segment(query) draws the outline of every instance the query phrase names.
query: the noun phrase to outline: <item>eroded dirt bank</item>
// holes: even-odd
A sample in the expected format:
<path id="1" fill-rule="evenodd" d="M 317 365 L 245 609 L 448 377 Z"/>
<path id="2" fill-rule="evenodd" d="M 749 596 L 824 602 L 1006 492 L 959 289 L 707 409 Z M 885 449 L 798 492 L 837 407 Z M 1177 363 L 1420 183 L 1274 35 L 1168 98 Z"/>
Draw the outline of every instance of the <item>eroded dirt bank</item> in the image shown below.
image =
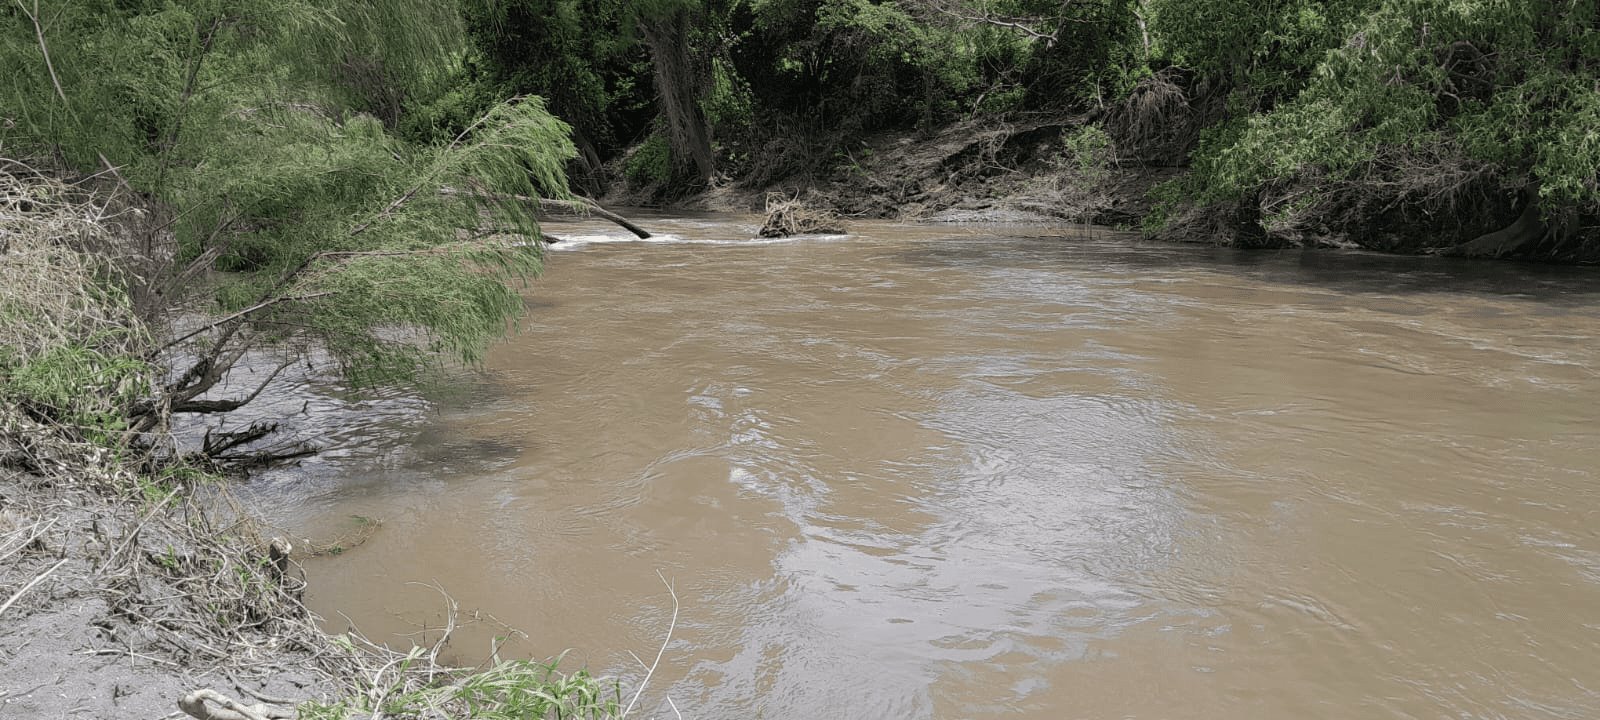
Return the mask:
<path id="1" fill-rule="evenodd" d="M 690 208 L 718 211 L 760 211 L 768 193 L 800 198 L 852 218 L 940 222 L 1064 222 L 1133 227 L 1150 211 L 1149 189 L 1178 173 L 1172 168 L 1116 159 L 1097 147 L 1066 149 L 1063 140 L 1086 127 L 1081 116 L 1036 116 L 1008 122 L 970 121 L 947 126 L 933 135 L 898 132 L 877 134 L 838 154 L 830 167 L 793 177 L 758 189 L 731 178 L 682 203 Z M 624 190 L 609 198 L 616 204 L 637 204 L 648 199 Z"/>
<path id="2" fill-rule="evenodd" d="M 0 718 L 108 717 L 157 718 L 174 714 L 182 697 L 198 689 L 211 689 L 250 705 L 272 699 L 292 703 L 336 694 L 339 688 L 324 653 L 331 647 L 299 600 L 303 584 L 285 557 L 265 543 L 220 496 L 177 476 L 155 481 L 123 470 L 104 450 L 60 440 L 52 431 L 11 406 L 0 406 L 0 589 Z"/>
<path id="3" fill-rule="evenodd" d="M 1580 216 L 1541 217 L 1536 195 L 1503 186 L 1493 174 L 1459 171 L 1445 192 L 1434 186 L 1444 181 L 1426 174 L 1359 182 L 1329 180 L 1314 188 L 1304 182 L 1265 189 L 1256 196 L 1209 206 L 1158 202 L 1151 191 L 1188 173 L 1182 159 L 1194 138 L 1175 146 L 1147 147 L 1105 133 L 1094 117 L 1039 115 L 1001 121 L 990 118 L 955 123 L 932 133 L 894 132 L 875 134 L 837 153 L 814 169 L 768 185 L 739 177 L 721 177 L 706 191 L 669 205 L 701 210 L 761 212 L 770 194 L 800 201 L 847 217 L 932 222 L 1071 222 L 1141 230 L 1159 240 L 1254 248 L 1348 248 L 1403 254 L 1517 259 L 1566 264 L 1600 264 L 1600 218 Z M 642 192 L 616 184 L 608 202 L 621 205 L 659 205 L 659 187 Z"/>

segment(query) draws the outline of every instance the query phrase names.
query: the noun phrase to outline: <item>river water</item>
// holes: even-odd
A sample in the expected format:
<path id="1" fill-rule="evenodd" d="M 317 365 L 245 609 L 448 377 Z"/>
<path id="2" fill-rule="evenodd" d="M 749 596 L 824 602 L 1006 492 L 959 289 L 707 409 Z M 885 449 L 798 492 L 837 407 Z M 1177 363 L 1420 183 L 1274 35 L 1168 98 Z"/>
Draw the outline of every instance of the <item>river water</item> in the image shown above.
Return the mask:
<path id="1" fill-rule="evenodd" d="M 449 651 L 460 661 L 483 661 L 494 637 L 518 629 L 502 656 L 557 654 L 636 684 L 663 641 L 674 606 L 661 577 L 674 584 L 681 612 L 640 716 L 701 718 L 1592 718 L 1600 715 L 1600 280 L 1592 271 L 1351 254 L 1241 251 L 1146 244 L 1107 232 L 860 224 L 853 236 L 754 242 L 751 218 L 651 218 L 660 242 L 630 242 L 604 225 L 557 224 L 546 276 L 529 289 L 530 320 L 477 371 L 427 394 L 350 401 L 335 387 L 297 389 L 336 429 L 316 430 L 342 449 L 256 481 L 250 491 L 277 522 L 307 536 L 334 538 L 374 518 L 378 530 L 341 554 L 307 560 L 314 606 L 337 632 L 351 622 L 379 638 L 440 624 L 446 590 L 463 613 Z"/>

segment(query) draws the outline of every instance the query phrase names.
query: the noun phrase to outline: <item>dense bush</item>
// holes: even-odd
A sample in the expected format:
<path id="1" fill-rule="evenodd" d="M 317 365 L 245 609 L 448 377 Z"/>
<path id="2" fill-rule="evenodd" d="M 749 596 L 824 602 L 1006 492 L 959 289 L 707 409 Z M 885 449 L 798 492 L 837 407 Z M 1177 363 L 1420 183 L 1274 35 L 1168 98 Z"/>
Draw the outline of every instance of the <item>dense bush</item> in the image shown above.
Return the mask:
<path id="1" fill-rule="evenodd" d="M 0 85 L 0 148 L 55 159 L 145 212 L 144 220 L 119 222 L 113 247 L 82 248 L 124 272 L 99 274 L 94 282 L 106 296 L 122 297 L 158 335 L 199 309 L 222 319 L 131 356 L 173 372 L 141 402 L 118 402 L 147 431 L 165 411 L 212 412 L 249 399 L 200 400 L 247 351 L 266 346 L 328 350 L 352 379 L 373 383 L 410 379 L 442 357 L 472 362 L 523 308 L 513 283 L 539 270 L 538 246 L 502 234 L 536 235 L 533 211 L 514 196 L 564 196 L 564 165 L 574 154 L 566 125 L 551 116 L 540 99 L 452 98 L 448 88 L 465 48 L 454 7 L 405 0 L 335 3 L 301 1 L 169 0 L 162 2 L 89 2 L 60 5 L 41 18 L 20 3 L 0 10 L 0 64 L 17 70 Z M 129 367 L 115 356 L 95 360 L 96 345 L 87 334 L 9 370 L 12 380 L 51 396 L 47 378 Z M 406 107 L 436 108 L 426 127 L 455 124 L 481 101 L 484 109 L 447 139 L 409 142 L 393 130 L 411 123 Z M 354 77 L 354 65 L 383 71 Z M 28 370 L 47 361 L 50 375 Z"/>

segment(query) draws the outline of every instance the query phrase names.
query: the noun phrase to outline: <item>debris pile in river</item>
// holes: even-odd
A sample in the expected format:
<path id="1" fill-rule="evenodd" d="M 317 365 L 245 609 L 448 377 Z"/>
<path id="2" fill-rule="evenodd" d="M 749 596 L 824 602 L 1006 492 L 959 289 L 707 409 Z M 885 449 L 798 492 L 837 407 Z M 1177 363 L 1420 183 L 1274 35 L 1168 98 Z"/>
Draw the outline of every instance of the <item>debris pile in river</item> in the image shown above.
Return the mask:
<path id="1" fill-rule="evenodd" d="M 766 199 L 766 218 L 758 234 L 764 238 L 776 238 L 807 234 L 835 234 L 845 232 L 845 223 L 839 215 L 830 210 L 818 208 L 796 197 L 787 197 L 778 193 L 769 193 Z"/>

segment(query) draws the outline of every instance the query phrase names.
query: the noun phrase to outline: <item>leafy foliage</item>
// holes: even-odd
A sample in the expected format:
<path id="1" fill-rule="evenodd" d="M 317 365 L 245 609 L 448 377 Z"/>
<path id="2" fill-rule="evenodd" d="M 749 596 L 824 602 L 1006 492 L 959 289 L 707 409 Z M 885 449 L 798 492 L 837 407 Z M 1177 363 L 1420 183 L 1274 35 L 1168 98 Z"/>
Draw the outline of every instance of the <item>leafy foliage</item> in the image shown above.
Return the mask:
<path id="1" fill-rule="evenodd" d="M 331 351 L 354 380 L 377 383 L 409 379 L 437 357 L 473 362 L 522 307 L 512 284 L 538 271 L 537 225 L 525 197 L 566 196 L 565 163 L 575 155 L 567 126 L 551 116 L 538 98 L 491 102 L 448 141 L 406 142 L 391 131 L 409 105 L 446 107 L 445 100 L 416 101 L 458 74 L 463 30 L 453 5 L 410 1 L 318 3 L 299 1 L 176 0 L 169 2 L 71 3 L 51 13 L 45 37 L 21 4 L 5 10 L 0 58 L 23 71 L 0 89 L 8 119 L 0 139 L 5 147 L 55 154 L 84 171 L 111 168 L 129 187 L 154 199 L 165 216 L 145 245 L 158 249 L 168 228 L 176 246 L 149 255 L 169 259 L 130 288 L 134 296 L 161 297 L 158 314 L 196 297 L 191 279 L 212 268 L 230 272 L 202 296 L 216 299 L 229 320 L 191 337 L 199 344 L 168 347 L 162 361 L 199 358 L 163 391 L 178 407 L 216 383 L 218 368 L 260 342 L 311 341 Z"/>
<path id="2" fill-rule="evenodd" d="M 1247 114 L 1210 131 L 1195 158 L 1195 174 L 1186 182 L 1196 202 L 1232 202 L 1270 184 L 1305 183 L 1330 190 L 1354 182 L 1360 192 L 1396 192 L 1412 203 L 1447 203 L 1464 190 L 1483 186 L 1474 177 L 1490 177 L 1512 196 L 1526 189 L 1536 195 L 1547 217 L 1600 211 L 1600 135 L 1600 88 L 1593 83 L 1600 57 L 1596 2 L 1509 3 L 1481 0 L 1445 3 L 1427 0 L 1382 0 L 1341 6 L 1345 12 L 1338 22 L 1303 8 L 1297 25 L 1277 31 L 1295 38 L 1293 68 L 1304 67 L 1304 58 L 1317 58 L 1303 84 L 1277 83 L 1282 100 L 1268 110 Z M 1312 208 L 1330 200 L 1320 196 L 1302 200 Z"/>

